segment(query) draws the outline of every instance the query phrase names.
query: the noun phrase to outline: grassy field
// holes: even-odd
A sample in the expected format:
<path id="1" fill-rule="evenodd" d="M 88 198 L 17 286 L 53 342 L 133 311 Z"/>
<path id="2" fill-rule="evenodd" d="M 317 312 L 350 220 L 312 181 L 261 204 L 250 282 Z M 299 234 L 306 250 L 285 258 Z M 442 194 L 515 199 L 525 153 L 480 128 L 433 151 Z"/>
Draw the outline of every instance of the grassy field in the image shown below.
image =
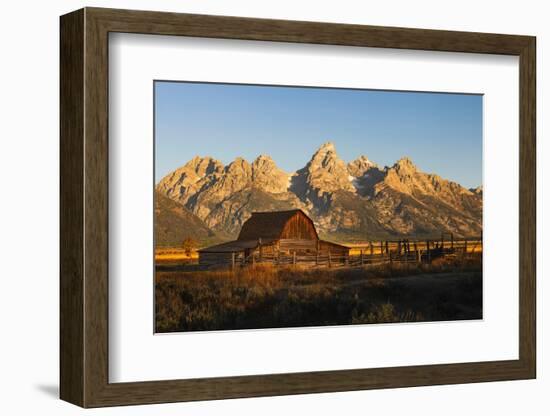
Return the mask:
<path id="1" fill-rule="evenodd" d="M 198 260 L 198 253 L 195 249 L 191 251 L 190 255 L 187 254 L 183 248 L 155 248 L 155 263 L 172 262 L 179 261 L 183 261 Z"/>
<path id="2" fill-rule="evenodd" d="M 313 326 L 476 319 L 482 319 L 482 286 L 481 255 L 472 255 L 459 261 L 439 259 L 431 264 L 411 267 L 382 265 L 376 267 L 328 269 L 279 268 L 267 265 L 239 268 L 234 271 L 157 271 L 155 279 L 156 313 L 156 332 L 167 332 Z"/>

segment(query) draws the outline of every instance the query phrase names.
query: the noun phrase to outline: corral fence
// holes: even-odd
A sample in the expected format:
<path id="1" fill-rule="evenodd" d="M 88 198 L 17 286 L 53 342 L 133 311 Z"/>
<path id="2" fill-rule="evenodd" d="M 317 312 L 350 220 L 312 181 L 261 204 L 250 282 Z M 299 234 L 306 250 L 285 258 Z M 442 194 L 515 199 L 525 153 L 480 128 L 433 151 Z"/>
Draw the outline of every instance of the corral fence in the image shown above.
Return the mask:
<path id="1" fill-rule="evenodd" d="M 482 237 L 455 240 L 451 233 L 448 238 L 442 237 L 438 239 L 431 239 L 415 240 L 409 239 L 374 241 L 352 245 L 348 245 L 351 253 L 344 255 L 338 255 L 329 251 L 321 253 L 281 252 L 270 255 L 262 255 L 256 252 L 246 256 L 232 252 L 231 267 L 261 264 L 271 264 L 277 266 L 295 266 L 300 265 L 312 267 L 353 267 L 389 263 L 404 263 L 429 264 L 434 260 L 442 257 L 466 259 L 482 252 Z"/>
<path id="2" fill-rule="evenodd" d="M 407 267 L 411 264 L 429 264 L 439 258 L 466 260 L 480 255 L 483 250 L 481 237 L 455 239 L 452 234 L 442 234 L 441 238 L 421 239 L 404 238 L 402 239 L 369 241 L 345 245 L 350 248 L 349 253 L 344 255 L 326 250 L 320 252 L 286 251 L 276 252 L 268 254 L 256 251 L 247 256 L 242 253 L 231 253 L 229 258 L 218 264 L 211 263 L 208 267 L 242 267 L 253 265 L 269 264 L 283 267 L 294 266 L 335 268 L 340 267 L 356 267 L 385 264 L 403 264 Z M 198 267 L 198 259 L 195 255 L 186 259 L 161 260 L 157 267 L 173 267 L 177 266 Z M 178 247 L 162 247 L 163 253 L 181 253 L 182 249 Z"/>

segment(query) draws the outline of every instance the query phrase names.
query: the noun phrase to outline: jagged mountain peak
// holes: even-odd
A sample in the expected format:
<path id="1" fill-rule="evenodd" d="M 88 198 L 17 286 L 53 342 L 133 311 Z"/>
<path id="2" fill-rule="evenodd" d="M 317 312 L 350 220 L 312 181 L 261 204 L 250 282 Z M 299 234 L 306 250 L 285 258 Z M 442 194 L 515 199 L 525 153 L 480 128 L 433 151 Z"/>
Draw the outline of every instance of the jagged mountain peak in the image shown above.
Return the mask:
<path id="1" fill-rule="evenodd" d="M 365 155 L 360 155 L 354 162 L 360 163 L 366 165 L 375 165 L 377 164 L 373 162 Z"/>
<path id="2" fill-rule="evenodd" d="M 269 155 L 265 154 L 261 154 L 253 161 L 256 162 L 267 160 L 268 161 L 273 161 L 272 157 Z"/>
<path id="3" fill-rule="evenodd" d="M 482 195 L 483 193 L 483 188 L 481 184 L 480 186 L 479 186 L 475 188 L 471 188 L 468 190 L 474 194 L 478 195 Z"/>
<path id="4" fill-rule="evenodd" d="M 315 153 L 316 154 L 321 154 L 329 152 L 335 152 L 335 146 L 333 142 L 329 141 L 327 141 L 320 146 Z"/>
<path id="5" fill-rule="evenodd" d="M 224 168 L 223 164 L 219 161 L 209 156 L 203 157 L 199 156 L 195 156 L 184 165 L 163 177 L 157 185 L 157 189 L 164 192 L 168 196 L 172 197 L 176 195 L 192 195 L 197 191 L 208 178 L 221 174 Z"/>
<path id="6" fill-rule="evenodd" d="M 243 158 L 239 157 L 237 157 L 225 167 L 226 172 L 232 173 L 245 172 L 249 172 L 251 171 L 251 167 L 250 163 Z"/>
<path id="7" fill-rule="evenodd" d="M 340 159 L 336 152 L 335 145 L 331 142 L 326 142 L 319 147 L 312 156 L 310 163 L 319 164 L 323 166 L 323 167 L 328 166 L 332 163 L 336 161 L 340 161 Z"/>
<path id="8" fill-rule="evenodd" d="M 376 168 L 379 166 L 366 157 L 368 156 L 362 155 L 353 161 L 348 163 L 347 167 L 350 175 L 356 177 L 360 177 L 364 175 L 369 170 L 372 168 Z"/>
<path id="9" fill-rule="evenodd" d="M 196 156 L 183 166 L 184 170 L 185 169 L 194 171 L 199 177 L 202 177 L 223 169 L 223 164 L 219 161 L 209 156 L 202 157 L 200 156 Z"/>
<path id="10" fill-rule="evenodd" d="M 414 173 L 420 170 L 417 167 L 409 156 L 405 156 L 401 158 L 391 167 L 394 169 L 398 172 L 403 173 Z"/>
<path id="11" fill-rule="evenodd" d="M 258 169 L 262 169 L 276 167 L 276 164 L 274 160 L 269 155 L 261 154 L 254 160 L 252 164 L 253 168 Z"/>
<path id="12" fill-rule="evenodd" d="M 409 157 L 403 157 L 389 167 L 380 168 L 364 154 L 347 164 L 338 156 L 334 143 L 329 141 L 322 144 L 314 153 L 306 166 L 294 172 L 288 173 L 279 168 L 274 160 L 268 154 L 261 154 L 251 163 L 241 157 L 236 158 L 226 166 L 214 158 L 196 156 L 161 180 L 157 186 L 157 190 L 182 205 L 216 232 L 236 233 L 253 210 L 304 209 L 312 218 L 322 233 L 341 232 L 369 239 L 369 233 L 376 232 L 384 235 L 427 234 L 448 230 L 464 235 L 474 235 L 480 230 L 482 210 L 482 187 L 470 190 L 434 174 L 425 173 L 416 166 Z"/>
<path id="13" fill-rule="evenodd" d="M 253 162 L 251 166 L 252 167 L 253 175 L 266 174 L 273 174 L 277 175 L 282 174 L 288 177 L 288 174 L 278 167 L 276 163 L 270 156 L 266 155 L 259 155 Z"/>
<path id="14" fill-rule="evenodd" d="M 263 189 L 265 191 L 276 194 L 285 192 L 288 190 L 290 183 L 290 175 L 279 168 L 271 157 L 267 155 L 261 155 L 256 158 L 252 164 L 252 177 L 253 185 L 257 188 Z"/>
<path id="15" fill-rule="evenodd" d="M 310 188 L 314 189 L 318 196 L 328 192 L 333 192 L 339 190 L 354 191 L 354 187 L 350 182 L 347 167 L 344 161 L 337 155 L 335 147 L 332 142 L 326 142 L 315 152 L 311 159 L 303 170 L 301 170 L 302 174 L 307 174 L 304 180 Z"/>
<path id="16" fill-rule="evenodd" d="M 336 151 L 334 144 L 330 142 L 327 142 L 320 146 L 317 150 L 313 155 L 308 163 L 306 167 L 311 167 L 314 169 L 321 169 L 330 170 L 336 167 L 345 166 L 345 163 L 339 157 Z"/>

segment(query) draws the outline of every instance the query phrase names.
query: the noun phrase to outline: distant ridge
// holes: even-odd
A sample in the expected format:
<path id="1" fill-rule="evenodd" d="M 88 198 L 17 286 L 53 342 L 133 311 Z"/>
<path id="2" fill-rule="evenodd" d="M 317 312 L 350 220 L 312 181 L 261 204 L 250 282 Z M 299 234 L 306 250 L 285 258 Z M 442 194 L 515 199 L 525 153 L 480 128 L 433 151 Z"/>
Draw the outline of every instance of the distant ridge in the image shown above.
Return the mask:
<path id="1" fill-rule="evenodd" d="M 208 244 L 223 241 L 223 237 L 212 231 L 205 225 L 203 221 L 180 204 L 160 193 L 156 191 L 155 196 L 155 243 L 156 247 L 165 246 L 173 247 L 182 245 L 184 239 L 191 238 L 199 243 Z"/>

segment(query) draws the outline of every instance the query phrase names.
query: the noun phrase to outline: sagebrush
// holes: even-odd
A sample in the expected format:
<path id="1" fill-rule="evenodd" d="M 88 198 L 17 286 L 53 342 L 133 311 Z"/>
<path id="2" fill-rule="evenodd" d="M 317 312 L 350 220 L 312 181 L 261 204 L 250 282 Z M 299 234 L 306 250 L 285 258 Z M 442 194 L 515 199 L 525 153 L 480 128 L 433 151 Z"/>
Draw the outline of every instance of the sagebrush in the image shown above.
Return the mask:
<path id="1" fill-rule="evenodd" d="M 439 261 L 429 265 L 414 266 L 384 265 L 372 268 L 324 269 L 279 268 L 271 266 L 259 265 L 229 270 L 184 272 L 180 271 L 165 271 L 156 273 L 156 332 L 217 330 L 379 323 L 477 319 L 482 318 L 482 283 L 481 262 L 480 257 L 463 261 Z"/>

